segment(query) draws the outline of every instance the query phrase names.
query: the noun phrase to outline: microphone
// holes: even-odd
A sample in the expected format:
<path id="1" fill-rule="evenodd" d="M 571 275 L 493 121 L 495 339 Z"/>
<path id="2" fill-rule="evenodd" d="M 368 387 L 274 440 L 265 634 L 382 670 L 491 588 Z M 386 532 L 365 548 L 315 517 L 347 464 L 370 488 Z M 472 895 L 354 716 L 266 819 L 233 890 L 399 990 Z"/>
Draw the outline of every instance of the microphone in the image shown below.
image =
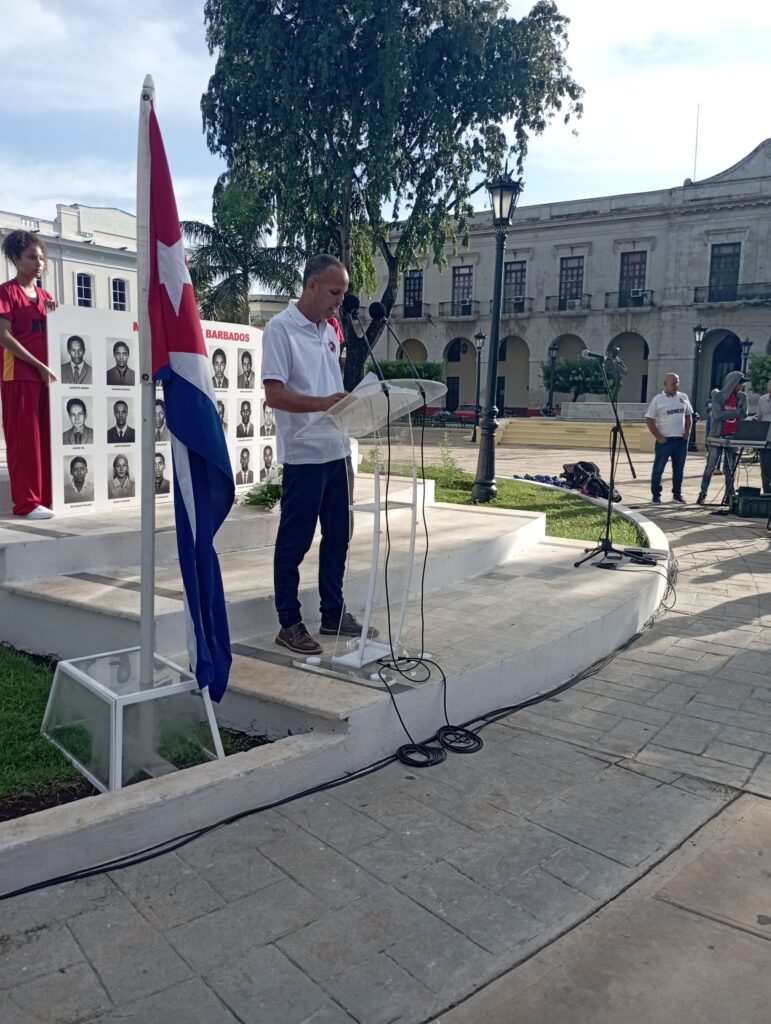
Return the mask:
<path id="1" fill-rule="evenodd" d="M 404 347 L 402 343 L 391 326 L 390 321 L 385 306 L 380 302 L 374 302 L 369 305 L 368 311 L 370 316 L 373 320 L 382 322 L 385 326 L 387 330 L 398 346 L 404 359 L 408 362 L 413 377 L 418 383 L 419 392 L 424 401 L 425 408 L 426 395 L 422 380 L 413 361 Z"/>
<path id="2" fill-rule="evenodd" d="M 583 358 L 594 359 L 599 361 L 604 362 L 609 358 L 606 354 L 601 354 L 595 353 L 585 349 L 581 354 Z"/>
<path id="3" fill-rule="evenodd" d="M 352 324 L 356 337 L 363 341 L 366 347 L 376 374 L 380 381 L 384 381 L 384 376 L 378 362 L 375 357 L 365 331 L 359 317 L 360 303 L 359 297 L 349 291 L 344 297 L 342 305 L 343 311 L 349 318 Z"/>

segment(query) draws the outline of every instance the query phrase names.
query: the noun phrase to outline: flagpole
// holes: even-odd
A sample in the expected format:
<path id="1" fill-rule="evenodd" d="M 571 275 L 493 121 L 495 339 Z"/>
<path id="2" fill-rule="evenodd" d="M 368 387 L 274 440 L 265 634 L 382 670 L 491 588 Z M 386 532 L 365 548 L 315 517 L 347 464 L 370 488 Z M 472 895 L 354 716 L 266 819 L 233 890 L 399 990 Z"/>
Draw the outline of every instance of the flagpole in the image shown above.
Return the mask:
<path id="1" fill-rule="evenodd" d="M 143 689 L 152 686 L 154 675 L 155 624 L 154 599 L 155 535 L 154 452 L 155 430 L 155 388 L 152 372 L 152 348 L 148 305 L 150 269 L 150 174 L 149 117 L 155 94 L 153 76 L 147 75 L 142 88 L 139 119 L 137 176 L 137 260 L 138 282 L 138 325 L 140 364 L 142 438 L 141 447 L 141 564 L 140 623 L 140 684 Z"/>

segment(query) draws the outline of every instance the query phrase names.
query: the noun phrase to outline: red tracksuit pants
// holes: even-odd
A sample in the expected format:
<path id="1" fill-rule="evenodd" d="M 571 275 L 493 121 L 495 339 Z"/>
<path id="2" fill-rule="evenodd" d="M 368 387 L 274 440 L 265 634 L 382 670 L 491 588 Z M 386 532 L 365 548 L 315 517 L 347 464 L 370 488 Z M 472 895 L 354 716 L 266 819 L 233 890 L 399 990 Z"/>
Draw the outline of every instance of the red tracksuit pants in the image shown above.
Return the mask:
<path id="1" fill-rule="evenodd" d="M 3 381 L 0 385 L 3 427 L 6 443 L 8 467 L 14 515 L 25 516 L 39 504 L 51 508 L 52 498 L 49 405 L 49 389 L 42 381 L 22 380 L 18 381 Z"/>

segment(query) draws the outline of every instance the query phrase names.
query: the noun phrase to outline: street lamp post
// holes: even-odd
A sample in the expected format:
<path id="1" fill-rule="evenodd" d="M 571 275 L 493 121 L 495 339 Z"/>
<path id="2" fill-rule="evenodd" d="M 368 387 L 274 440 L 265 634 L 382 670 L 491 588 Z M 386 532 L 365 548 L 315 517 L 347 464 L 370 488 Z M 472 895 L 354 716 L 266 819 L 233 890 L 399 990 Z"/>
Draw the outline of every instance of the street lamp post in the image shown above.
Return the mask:
<path id="1" fill-rule="evenodd" d="M 491 332 L 488 365 L 488 382 L 484 418 L 481 423 L 481 433 L 476 478 L 472 490 L 472 498 L 479 502 L 487 502 L 496 498 L 495 473 L 495 433 L 498 426 L 496 400 L 503 270 L 503 264 L 507 233 L 519 197 L 524 187 L 521 180 L 513 181 L 509 173 L 505 172 L 488 185 L 492 208 L 492 220 L 496 235 L 496 252 L 492 308 Z"/>
<path id="2" fill-rule="evenodd" d="M 549 393 L 547 405 L 544 411 L 546 416 L 551 417 L 554 415 L 553 405 L 555 365 L 559 350 L 559 347 L 556 341 L 553 341 L 549 347 L 548 352 L 550 370 L 549 375 Z"/>
<path id="3" fill-rule="evenodd" d="M 485 333 L 480 330 L 474 335 L 474 340 L 476 348 L 476 400 L 473 431 L 471 441 L 477 443 L 477 429 L 479 425 L 480 415 L 480 395 L 481 373 L 481 357 L 486 338 Z"/>
<path id="4" fill-rule="evenodd" d="M 752 340 L 746 336 L 744 340 L 741 344 L 742 352 L 742 374 L 746 376 L 748 361 L 753 344 Z"/>
<path id="5" fill-rule="evenodd" d="M 689 451 L 697 451 L 696 430 L 698 411 L 698 379 L 700 358 L 705 335 L 708 329 L 700 321 L 693 327 L 694 341 L 694 358 L 692 400 L 693 413 L 691 431 L 688 447 Z"/>

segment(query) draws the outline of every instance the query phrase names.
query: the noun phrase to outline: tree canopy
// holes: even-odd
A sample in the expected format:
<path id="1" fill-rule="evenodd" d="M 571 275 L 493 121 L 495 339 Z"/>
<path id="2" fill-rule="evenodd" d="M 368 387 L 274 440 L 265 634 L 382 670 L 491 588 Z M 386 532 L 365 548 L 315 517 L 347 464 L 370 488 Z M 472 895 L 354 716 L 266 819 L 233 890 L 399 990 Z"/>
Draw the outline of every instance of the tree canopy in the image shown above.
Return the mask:
<path id="1" fill-rule="evenodd" d="M 192 221 L 182 221 L 181 228 L 191 245 L 190 270 L 202 318 L 249 324 L 249 295 L 251 282 L 259 281 L 269 288 L 292 293 L 300 283 L 298 268 L 302 255 L 291 245 L 273 247 L 269 245 L 266 228 L 272 217 L 271 202 L 257 180 L 225 177 L 218 182 L 213 195 L 213 225 Z"/>
<path id="2" fill-rule="evenodd" d="M 771 355 L 758 355 L 752 357 L 749 362 L 747 374 L 750 380 L 752 390 L 757 394 L 761 395 L 767 393 L 767 384 L 771 377 Z"/>
<path id="3" fill-rule="evenodd" d="M 576 401 L 581 394 L 606 394 L 605 384 L 600 364 L 597 360 L 579 357 L 557 359 L 554 363 L 554 391 L 572 394 L 572 401 Z M 608 365 L 607 372 L 611 390 L 615 395 L 620 390 L 622 379 L 613 365 Z M 541 363 L 541 373 L 543 382 L 546 387 L 550 387 L 551 371 L 551 363 Z"/>
<path id="4" fill-rule="evenodd" d="M 257 168 L 275 199 L 278 236 L 283 242 L 302 242 L 307 251 L 331 251 L 345 263 L 355 288 L 374 285 L 374 252 L 382 255 L 389 273 L 381 299 L 389 312 L 394 302 L 400 272 L 429 255 L 441 265 L 449 247 L 466 239 L 472 193 L 482 186 L 479 179 L 500 171 L 509 157 L 521 169 L 530 135 L 540 133 L 555 114 L 580 114 L 582 91 L 572 77 L 565 58 L 567 21 L 550 0 L 539 0 L 523 18 L 509 17 L 506 0 L 353 0 L 330 6 L 313 0 L 205 0 L 204 10 L 209 48 L 218 57 L 201 105 L 209 149 L 225 158 L 230 169 Z M 347 331 L 346 384 L 359 379 L 366 358 L 365 346 Z"/>

